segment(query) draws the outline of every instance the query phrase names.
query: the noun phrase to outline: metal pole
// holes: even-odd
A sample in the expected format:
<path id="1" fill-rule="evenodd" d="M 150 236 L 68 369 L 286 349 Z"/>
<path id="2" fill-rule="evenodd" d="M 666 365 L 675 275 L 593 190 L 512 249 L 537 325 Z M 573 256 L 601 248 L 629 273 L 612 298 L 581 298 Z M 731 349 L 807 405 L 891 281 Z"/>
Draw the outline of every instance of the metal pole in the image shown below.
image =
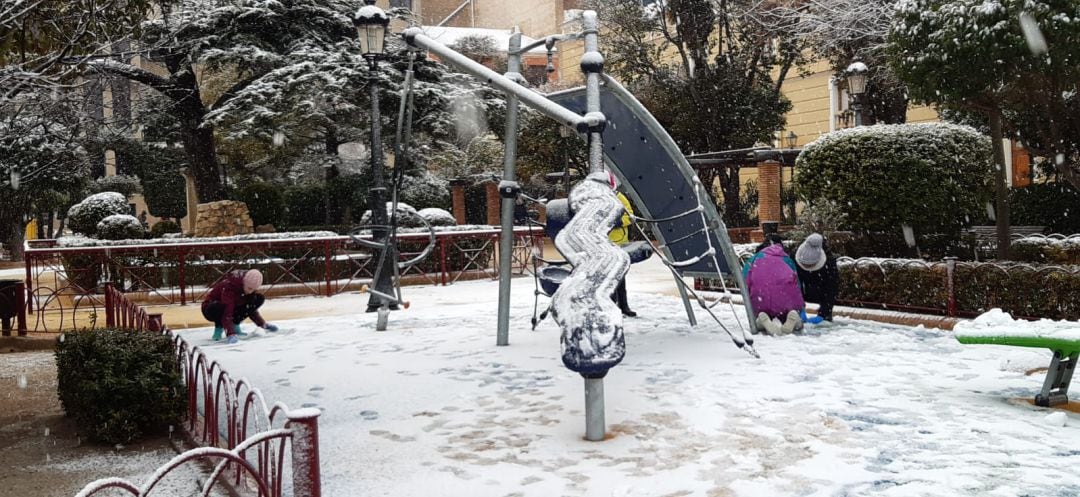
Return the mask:
<path id="1" fill-rule="evenodd" d="M 106 323 L 106 327 L 111 328 L 116 326 L 114 293 L 112 291 L 112 283 L 106 283 L 104 288 Z"/>
<path id="2" fill-rule="evenodd" d="M 513 93 L 507 93 L 507 114 L 506 118 L 503 179 L 500 185 L 501 207 L 501 231 L 499 247 L 499 301 L 497 321 L 497 346 L 509 346 L 509 312 L 511 285 L 511 266 L 513 239 L 513 224 L 514 204 L 520 191 L 515 181 L 516 144 L 518 131 L 519 100 Z M 519 53 L 521 42 L 521 34 L 515 27 L 509 39 L 507 72 L 504 76 L 519 83 L 522 79 L 519 73 L 521 57 Z"/>
<path id="3" fill-rule="evenodd" d="M 598 49 L 598 25 L 596 11 L 584 11 L 583 19 L 585 38 L 585 45 L 581 68 L 586 74 L 586 121 L 590 123 L 588 130 L 589 160 L 589 173 L 598 172 L 604 170 L 602 132 L 606 123 L 600 108 L 600 79 L 603 68 L 603 58 Z"/>
<path id="4" fill-rule="evenodd" d="M 853 95 L 853 108 L 855 123 L 855 127 L 862 126 L 862 116 L 861 107 L 862 109 L 861 100 L 861 95 Z"/>
<path id="5" fill-rule="evenodd" d="M 583 13 L 583 32 L 585 36 L 584 54 L 580 66 L 586 77 L 586 121 L 590 123 L 588 128 L 589 168 L 590 173 L 599 172 L 604 170 L 602 133 L 605 127 L 606 120 L 600 109 L 600 80 L 603 67 L 603 58 L 598 49 L 598 25 L 596 11 L 589 10 Z M 585 378 L 586 416 L 586 439 L 590 441 L 603 441 L 606 431 L 603 380 L 602 378 Z"/>
<path id="6" fill-rule="evenodd" d="M 30 246 L 24 242 L 25 276 L 25 291 L 27 291 L 25 303 L 27 312 L 33 312 L 33 287 L 34 289 L 33 283 L 34 281 L 32 268 L 34 256 L 29 250 Z"/>
<path id="7" fill-rule="evenodd" d="M 604 440 L 606 430 L 603 378 L 585 378 L 586 428 L 586 440 L 593 441 L 600 441 Z"/>
<path id="8" fill-rule="evenodd" d="M 379 293 L 371 292 L 366 312 L 374 312 L 385 303 L 380 294 L 390 295 L 394 293 L 391 271 L 386 270 L 385 264 L 397 264 L 393 248 L 389 244 L 386 230 L 382 227 L 388 225 L 386 207 L 383 155 L 381 139 L 381 121 L 378 88 L 378 63 L 376 57 L 368 57 L 368 83 L 370 95 L 371 119 L 370 147 L 373 184 L 369 191 L 369 207 L 372 211 L 373 237 L 375 241 L 386 245 L 380 253 L 380 258 L 376 267 L 376 279 L 371 286 Z"/>
<path id="9" fill-rule="evenodd" d="M 20 282 L 15 284 L 15 304 L 17 309 L 16 320 L 16 324 L 17 336 L 26 336 L 28 330 L 26 322 L 27 317 L 26 298 L 26 290 L 25 283 Z"/>
<path id="10" fill-rule="evenodd" d="M 563 125 L 570 126 L 580 131 L 584 131 L 589 124 L 588 119 L 550 100 L 544 96 L 505 77 L 424 35 L 420 28 L 407 28 L 402 34 L 408 44 L 425 49 L 437 56 L 445 63 L 450 64 L 502 91 L 516 95 L 522 103 L 526 104 Z"/>

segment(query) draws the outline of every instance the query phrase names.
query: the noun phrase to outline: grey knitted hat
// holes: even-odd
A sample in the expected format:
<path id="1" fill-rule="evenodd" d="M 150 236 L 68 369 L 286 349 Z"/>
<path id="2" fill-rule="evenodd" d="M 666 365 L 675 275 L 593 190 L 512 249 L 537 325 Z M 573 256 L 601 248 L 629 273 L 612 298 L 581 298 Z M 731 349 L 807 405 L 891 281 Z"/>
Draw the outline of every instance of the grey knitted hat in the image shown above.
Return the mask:
<path id="1" fill-rule="evenodd" d="M 809 236 L 798 248 L 796 254 L 796 263 L 803 269 L 807 271 L 816 271 L 820 269 L 825 265 L 826 257 L 823 247 L 824 238 L 819 234 L 815 233 Z"/>

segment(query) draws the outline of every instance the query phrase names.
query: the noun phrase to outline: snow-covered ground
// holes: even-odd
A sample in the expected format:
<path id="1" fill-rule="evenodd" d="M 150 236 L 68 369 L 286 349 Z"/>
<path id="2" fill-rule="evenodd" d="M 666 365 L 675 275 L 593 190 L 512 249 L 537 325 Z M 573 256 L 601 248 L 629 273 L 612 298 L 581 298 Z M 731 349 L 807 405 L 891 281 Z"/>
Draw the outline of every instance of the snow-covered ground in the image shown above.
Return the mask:
<path id="1" fill-rule="evenodd" d="M 338 296 L 335 305 L 355 306 L 357 315 L 281 321 L 282 333 L 251 338 L 233 346 L 211 344 L 209 328 L 182 332 L 235 375 L 249 378 L 272 401 L 321 408 L 320 430 L 324 496 L 619 496 L 1070 496 L 1080 494 L 1080 418 L 1034 407 L 1026 402 L 1040 388 L 1044 376 L 1024 371 L 1049 364 L 1047 351 L 996 346 L 963 346 L 947 332 L 841 319 L 800 336 L 758 337 L 760 361 L 737 349 L 713 322 L 690 328 L 678 298 L 639 291 L 659 285 L 635 282 L 635 268 L 629 280 L 631 304 L 641 317 L 626 321 L 627 358 L 605 378 L 608 441 L 584 441 L 583 381 L 559 363 L 559 329 L 549 320 L 531 332 L 532 281 L 515 279 L 509 347 L 495 347 L 497 284 L 487 281 L 404 289 L 412 308 L 392 314 L 389 332 L 374 332 L 374 315 L 362 313 L 364 296 Z M 295 299 L 298 308 L 311 300 Z"/>

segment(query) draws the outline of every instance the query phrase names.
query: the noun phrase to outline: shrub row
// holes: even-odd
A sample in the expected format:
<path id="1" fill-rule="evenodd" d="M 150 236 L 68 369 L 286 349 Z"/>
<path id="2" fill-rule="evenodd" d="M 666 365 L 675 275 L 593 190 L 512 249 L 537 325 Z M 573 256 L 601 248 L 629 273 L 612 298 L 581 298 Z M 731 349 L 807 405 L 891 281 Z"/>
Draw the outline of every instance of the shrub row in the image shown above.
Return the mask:
<path id="1" fill-rule="evenodd" d="M 1041 265 L 1018 264 L 1002 265 L 986 263 L 958 263 L 955 271 L 954 286 L 958 315 L 973 316 L 994 308 L 1000 308 L 1016 316 L 1057 319 L 1080 320 L 1080 272 L 1078 268 L 1064 269 Z M 905 306 L 944 313 L 948 304 L 946 263 L 927 263 L 917 260 L 893 260 L 877 261 L 865 260 L 845 261 L 840 264 L 841 278 L 838 298 L 846 305 L 893 308 L 901 311 Z M 720 288 L 719 283 L 707 280 L 702 282 L 704 288 Z"/>
<path id="2" fill-rule="evenodd" d="M 1080 235 L 1063 240 L 1030 237 L 1012 241 L 1010 248 L 1010 258 L 1015 261 L 1054 264 L 1063 264 L 1080 265 Z"/>

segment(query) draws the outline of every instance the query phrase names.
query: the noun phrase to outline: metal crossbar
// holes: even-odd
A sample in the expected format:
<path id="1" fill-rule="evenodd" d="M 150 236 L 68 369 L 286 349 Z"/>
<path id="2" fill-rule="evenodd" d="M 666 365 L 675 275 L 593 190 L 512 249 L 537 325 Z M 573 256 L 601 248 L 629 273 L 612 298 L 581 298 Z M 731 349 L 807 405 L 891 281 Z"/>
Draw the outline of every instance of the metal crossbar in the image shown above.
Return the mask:
<path id="1" fill-rule="evenodd" d="M 488 275 L 493 279 L 497 278 L 497 271 L 491 268 L 482 267 L 479 260 L 480 256 L 493 251 L 492 247 L 493 241 L 497 239 L 495 236 L 485 237 L 483 244 L 477 248 L 468 248 L 461 246 L 456 239 L 452 241 L 452 245 L 462 256 L 465 263 L 457 273 L 450 281 L 452 283 L 458 281 L 462 275 L 472 269 L 483 274 Z"/>

